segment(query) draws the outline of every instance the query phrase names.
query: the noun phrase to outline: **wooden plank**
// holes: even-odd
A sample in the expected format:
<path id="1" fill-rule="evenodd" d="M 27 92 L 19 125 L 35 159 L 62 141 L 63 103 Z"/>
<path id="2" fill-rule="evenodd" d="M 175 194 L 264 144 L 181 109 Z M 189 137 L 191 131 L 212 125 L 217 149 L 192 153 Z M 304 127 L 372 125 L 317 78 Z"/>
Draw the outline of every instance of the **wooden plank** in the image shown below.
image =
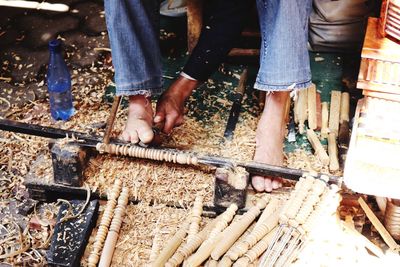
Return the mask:
<path id="1" fill-rule="evenodd" d="M 313 130 L 315 130 L 317 127 L 317 123 L 316 100 L 316 88 L 315 84 L 312 84 L 307 90 L 307 97 L 308 123 L 308 127 Z"/>
<path id="2" fill-rule="evenodd" d="M 331 132 L 328 136 L 328 144 L 329 162 L 329 170 L 331 171 L 335 171 L 339 170 L 338 152 L 336 140 L 336 136 L 335 134 Z"/>
<path id="3" fill-rule="evenodd" d="M 339 127 L 340 109 L 341 101 L 341 93 L 342 92 L 333 90 L 332 92 L 331 90 L 331 99 L 329 117 L 329 121 L 328 125 L 330 132 L 332 132 L 336 134 L 334 135 L 338 135 Z"/>
<path id="4" fill-rule="evenodd" d="M 321 138 L 325 138 L 324 139 L 328 138 L 329 128 L 328 129 L 329 113 L 329 103 L 327 102 L 323 102 L 322 104 L 321 121 L 322 119 L 321 134 Z"/>
<path id="5" fill-rule="evenodd" d="M 360 197 L 358 200 L 362 209 L 363 209 L 366 214 L 368 218 L 379 233 L 382 237 L 385 242 L 389 247 L 392 251 L 398 252 L 400 251 L 400 247 L 396 242 L 391 236 L 384 226 L 379 220 L 377 217 L 369 207 L 365 201 Z"/>
<path id="6" fill-rule="evenodd" d="M 316 112 L 317 126 L 316 130 L 321 130 L 322 126 L 322 110 L 321 97 L 320 93 L 317 92 L 316 97 Z"/>

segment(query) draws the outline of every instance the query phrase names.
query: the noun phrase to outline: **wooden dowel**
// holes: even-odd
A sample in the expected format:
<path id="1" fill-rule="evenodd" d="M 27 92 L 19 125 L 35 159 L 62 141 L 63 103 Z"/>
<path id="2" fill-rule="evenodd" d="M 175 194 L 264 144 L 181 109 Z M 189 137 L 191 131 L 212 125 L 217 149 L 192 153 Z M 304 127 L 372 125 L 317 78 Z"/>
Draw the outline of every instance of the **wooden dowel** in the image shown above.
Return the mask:
<path id="1" fill-rule="evenodd" d="M 118 198 L 118 202 L 114 212 L 114 214 L 107 236 L 103 250 L 101 254 L 100 261 L 98 267 L 107 267 L 111 265 L 112 258 L 119 235 L 119 233 L 125 213 L 129 198 L 129 191 L 127 187 L 123 187 L 121 194 Z"/>
<path id="2" fill-rule="evenodd" d="M 327 139 L 329 131 L 328 125 L 329 117 L 329 112 L 328 105 L 330 105 L 326 102 L 322 102 L 322 113 L 321 115 L 322 119 L 321 134 L 321 138 Z"/>
<path id="3" fill-rule="evenodd" d="M 167 243 L 160 253 L 156 259 L 152 264 L 152 266 L 156 267 L 160 266 L 164 266 L 164 265 L 170 258 L 175 252 L 181 244 L 186 236 L 189 225 L 189 222 L 186 222 L 175 234 Z"/>
<path id="4" fill-rule="evenodd" d="M 326 152 L 319 140 L 317 136 L 313 130 L 309 129 L 307 131 L 307 137 L 314 150 L 316 155 L 324 165 L 328 165 L 329 163 L 329 157 Z"/>
<path id="5" fill-rule="evenodd" d="M 312 84 L 307 90 L 307 98 L 308 122 L 308 127 L 313 130 L 315 130 L 317 127 L 317 122 L 316 99 L 317 95 L 316 97 L 317 91 L 316 93 L 316 88 L 315 84 Z"/>
<path id="6" fill-rule="evenodd" d="M 214 260 L 218 260 L 235 242 L 246 230 L 249 226 L 261 212 L 261 209 L 265 208 L 267 204 L 267 199 L 264 197 L 257 201 L 256 205 L 251 208 L 242 216 L 240 220 L 234 222 L 220 234 L 221 237 L 212 252 L 211 256 Z"/>
<path id="7" fill-rule="evenodd" d="M 338 135 L 339 127 L 340 110 L 341 102 L 341 91 L 337 91 L 333 90 L 335 91 L 331 91 L 331 99 L 329 117 L 329 130 L 337 135 Z"/>
<path id="8" fill-rule="evenodd" d="M 379 233 L 382 237 L 385 242 L 389 247 L 392 251 L 398 252 L 400 251 L 400 247 L 392 237 L 390 234 L 372 211 L 364 200 L 360 197 L 358 201 L 361 207 L 364 211 L 368 218 Z"/>
<path id="9" fill-rule="evenodd" d="M 329 163 L 329 170 L 331 171 L 335 171 L 339 170 L 338 152 L 336 139 L 336 135 L 332 132 L 328 134 L 328 145 Z"/>

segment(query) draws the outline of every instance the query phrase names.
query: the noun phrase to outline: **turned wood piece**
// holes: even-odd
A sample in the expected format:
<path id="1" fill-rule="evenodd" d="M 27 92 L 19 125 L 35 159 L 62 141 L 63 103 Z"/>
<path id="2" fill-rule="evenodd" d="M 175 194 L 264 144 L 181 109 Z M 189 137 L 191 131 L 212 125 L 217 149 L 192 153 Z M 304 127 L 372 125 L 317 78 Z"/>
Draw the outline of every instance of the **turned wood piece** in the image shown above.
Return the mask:
<path id="1" fill-rule="evenodd" d="M 112 219 L 102 253 L 100 258 L 99 267 L 106 267 L 110 266 L 117 241 L 119 236 L 119 232 L 122 224 L 123 217 L 124 217 L 129 198 L 129 191 L 127 187 L 123 187 L 122 191 L 118 199 L 117 205 L 115 209 L 113 218 Z"/>
<path id="2" fill-rule="evenodd" d="M 147 148 L 137 146 L 127 145 L 122 145 L 110 144 L 98 143 L 96 146 L 97 151 L 101 153 L 107 153 L 116 155 L 127 156 L 138 158 L 169 162 L 192 165 L 197 165 L 198 162 L 197 157 L 186 153 L 164 150 L 159 149 Z"/>
<path id="3" fill-rule="evenodd" d="M 312 84 L 307 90 L 307 100 L 308 118 L 308 127 L 313 130 L 315 130 L 317 127 L 317 109 L 316 105 L 317 99 L 316 85 L 314 84 Z"/>
<path id="4" fill-rule="evenodd" d="M 257 221 L 254 229 L 255 229 L 264 223 L 265 219 L 266 220 L 272 215 L 280 208 L 281 208 L 282 201 L 280 199 L 276 198 L 270 198 L 270 199 L 267 205 L 261 214 L 258 220 Z"/>
<path id="5" fill-rule="evenodd" d="M 117 204 L 117 199 L 121 191 L 122 185 L 122 180 L 116 179 L 114 183 L 113 187 L 108 198 L 107 204 L 100 223 L 98 230 L 96 234 L 95 239 L 92 250 L 88 258 L 88 267 L 96 267 L 99 261 L 101 252 L 103 248 L 103 245 L 107 236 L 108 231 L 113 215 L 115 207 Z"/>
<path id="6" fill-rule="evenodd" d="M 278 229 L 278 227 L 276 227 L 259 241 L 259 242 L 248 251 L 245 253 L 243 257 L 238 259 L 234 264 L 233 266 L 236 267 L 249 266 L 249 263 L 251 263 L 258 259 L 267 249 L 269 245 L 276 233 Z"/>
<path id="7" fill-rule="evenodd" d="M 337 135 L 338 135 L 339 127 L 340 110 L 341 102 L 341 91 L 337 91 L 333 90 L 335 91 L 331 91 L 331 100 L 330 104 L 329 121 L 329 130 Z"/>
<path id="8" fill-rule="evenodd" d="M 274 229 L 278 224 L 279 217 L 279 213 L 277 212 L 273 214 L 269 218 L 263 221 L 264 222 L 257 227 L 257 225 L 250 234 L 244 238 L 244 240 L 240 242 L 228 251 L 226 254 L 232 261 L 236 260 L 247 252 L 251 248 L 260 240 L 266 235 Z"/>
<path id="9" fill-rule="evenodd" d="M 324 165 L 328 165 L 329 163 L 329 157 L 327 153 L 322 145 L 319 140 L 317 136 L 313 130 L 309 129 L 307 129 L 307 137 L 314 150 L 316 155 Z"/>
<path id="10" fill-rule="evenodd" d="M 274 228 L 278 224 L 279 216 L 279 212 L 277 212 L 280 206 L 280 201 L 275 198 L 270 200 L 267 206 L 264 210 L 253 230 L 242 240 L 238 244 L 233 246 L 226 254 L 230 259 L 234 261 L 243 255 L 260 240 Z"/>
<path id="11" fill-rule="evenodd" d="M 228 267 L 232 266 L 233 262 L 229 257 L 224 256 L 218 263 L 217 267 Z"/>
<path id="12" fill-rule="evenodd" d="M 203 210 L 203 197 L 199 195 L 197 195 L 195 200 L 193 206 L 190 217 L 190 224 L 188 232 L 187 242 L 190 242 L 193 236 L 198 233 L 200 225 L 202 212 Z"/>
<path id="13" fill-rule="evenodd" d="M 209 259 L 205 264 L 204 266 L 207 267 L 217 267 L 218 265 L 218 261 L 212 260 L 214 259 Z"/>
<path id="14" fill-rule="evenodd" d="M 219 220 L 220 216 L 218 218 L 212 221 L 208 224 L 207 223 L 206 227 L 193 237 L 191 242 L 187 243 L 186 243 L 178 248 L 175 254 L 169 259 L 165 265 L 167 267 L 171 267 L 180 265 L 183 261 L 193 253 L 203 242 L 206 239 L 210 232 L 214 227 L 217 221 Z"/>
<path id="15" fill-rule="evenodd" d="M 212 252 L 211 256 L 214 260 L 218 260 L 235 242 L 246 230 L 249 226 L 261 212 L 261 209 L 264 209 L 266 207 L 268 198 L 265 197 L 258 200 L 255 206 L 251 208 L 242 216 L 240 220 L 234 222 L 220 234 L 221 237 Z"/>
<path id="16" fill-rule="evenodd" d="M 328 137 L 329 129 L 328 125 L 329 117 L 329 108 L 327 107 L 330 105 L 326 102 L 322 102 L 322 122 L 321 133 L 321 137 L 325 139 L 326 138 Z"/>
<path id="17" fill-rule="evenodd" d="M 305 223 L 307 221 L 306 220 L 313 210 L 315 205 L 319 202 L 321 194 L 323 193 L 327 186 L 326 181 L 325 181 L 318 179 L 313 179 L 315 180 L 312 187 L 302 205 L 295 219 L 294 218 L 295 223 L 294 225 L 292 224 L 290 225 L 296 227 Z"/>
<path id="18" fill-rule="evenodd" d="M 331 132 L 328 136 L 328 152 L 330 161 L 329 162 L 329 170 L 331 171 L 335 171 L 339 170 L 338 150 L 337 147 L 336 137 L 335 133 Z"/>
<path id="19" fill-rule="evenodd" d="M 285 213 L 280 215 L 280 223 L 288 223 L 290 219 L 294 219 L 301 207 L 309 191 L 312 187 L 315 180 L 316 179 L 311 176 L 307 176 L 304 183 L 301 188 L 299 188 L 295 195 L 288 200 L 289 204 L 287 208 Z"/>
<path id="20" fill-rule="evenodd" d="M 336 185 L 330 185 L 330 188 L 325 190 L 320 198 L 320 200 L 314 208 L 312 212 L 305 222 L 301 227 L 303 232 L 307 234 L 312 231 L 313 227 L 318 223 L 324 223 L 320 220 L 324 218 L 324 214 L 327 214 L 335 212 L 339 204 L 340 200 L 340 195 L 337 193 L 339 189 Z"/>
<path id="21" fill-rule="evenodd" d="M 185 266 L 189 267 L 194 266 L 192 267 L 198 266 L 209 257 L 211 253 L 217 244 L 221 237 L 220 234 L 223 229 L 225 229 L 236 213 L 238 206 L 235 204 L 231 204 L 229 208 L 222 214 L 216 223 L 215 227 L 211 231 L 208 237 L 195 253 L 190 257 L 188 259 Z"/>
<path id="22" fill-rule="evenodd" d="M 189 222 L 186 222 L 174 235 L 167 243 L 160 253 L 156 259 L 151 265 L 155 267 L 160 266 L 164 266 L 164 265 L 176 251 L 183 241 L 187 233 L 189 225 Z"/>

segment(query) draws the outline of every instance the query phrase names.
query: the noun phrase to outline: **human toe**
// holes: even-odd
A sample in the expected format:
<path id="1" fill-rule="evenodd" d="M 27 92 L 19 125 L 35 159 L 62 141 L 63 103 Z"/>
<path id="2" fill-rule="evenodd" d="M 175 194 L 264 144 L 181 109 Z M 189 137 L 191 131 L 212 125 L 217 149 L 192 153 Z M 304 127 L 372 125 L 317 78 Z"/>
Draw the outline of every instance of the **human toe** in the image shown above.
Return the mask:
<path id="1" fill-rule="evenodd" d="M 256 191 L 260 192 L 264 191 L 265 185 L 264 181 L 264 177 L 260 176 L 253 176 L 252 179 L 252 185 Z"/>
<path id="2" fill-rule="evenodd" d="M 264 178 L 264 188 L 266 192 L 270 192 L 274 189 L 273 188 L 272 182 L 270 178 Z"/>
<path id="3" fill-rule="evenodd" d="M 139 140 L 142 141 L 144 143 L 149 143 L 153 140 L 154 136 L 154 133 L 150 126 L 145 126 L 139 129 L 138 130 L 138 142 Z"/>
<path id="4" fill-rule="evenodd" d="M 280 179 L 274 179 L 272 182 L 272 187 L 273 189 L 277 189 L 281 187 L 282 187 L 282 183 Z"/>

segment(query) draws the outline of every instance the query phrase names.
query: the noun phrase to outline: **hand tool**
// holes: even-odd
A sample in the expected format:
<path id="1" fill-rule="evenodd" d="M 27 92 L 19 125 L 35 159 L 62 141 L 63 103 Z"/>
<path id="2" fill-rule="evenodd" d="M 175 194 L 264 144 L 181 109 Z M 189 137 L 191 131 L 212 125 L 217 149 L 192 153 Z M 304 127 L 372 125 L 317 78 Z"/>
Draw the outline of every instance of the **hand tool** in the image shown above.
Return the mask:
<path id="1" fill-rule="evenodd" d="M 227 123 L 226 128 L 224 133 L 224 137 L 228 139 L 232 139 L 233 137 L 234 132 L 239 117 L 243 96 L 245 92 L 246 87 L 246 83 L 248 75 L 248 68 L 244 69 L 240 77 L 239 83 L 235 93 L 233 97 L 233 103 Z"/>

